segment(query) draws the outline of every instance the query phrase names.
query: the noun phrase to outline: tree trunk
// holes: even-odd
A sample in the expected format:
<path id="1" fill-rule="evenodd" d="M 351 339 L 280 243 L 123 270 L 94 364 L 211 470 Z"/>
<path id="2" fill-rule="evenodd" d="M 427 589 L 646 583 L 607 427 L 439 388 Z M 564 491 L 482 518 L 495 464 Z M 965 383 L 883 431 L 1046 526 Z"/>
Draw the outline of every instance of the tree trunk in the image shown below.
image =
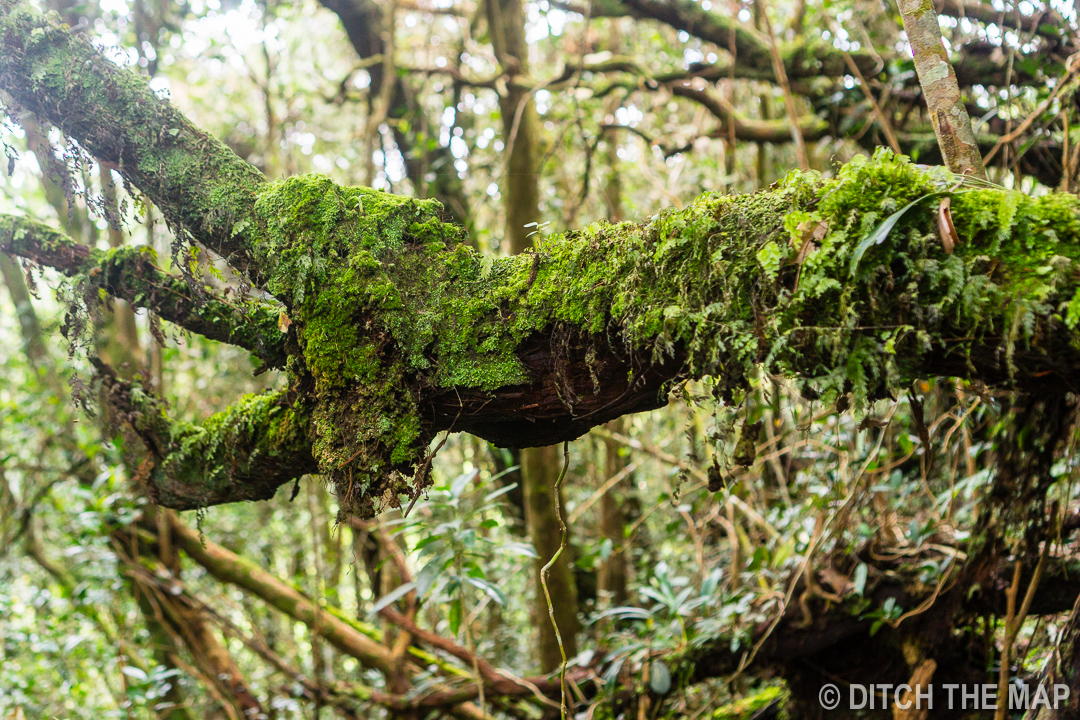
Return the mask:
<path id="1" fill-rule="evenodd" d="M 502 185 L 505 211 L 505 241 L 510 254 L 517 255 L 533 250 L 533 238 L 541 236 L 538 177 L 538 117 L 532 95 L 518 79 L 529 75 L 528 47 L 525 41 L 525 15 L 521 0 L 485 0 L 489 27 L 496 56 L 507 76 L 507 92 L 499 97 L 503 134 L 507 154 Z M 558 668 L 562 662 L 555 631 L 548 618 L 548 607 L 541 581 L 541 570 L 551 559 L 560 546 L 562 534 L 557 518 L 553 489 L 562 465 L 558 446 L 522 449 L 520 457 L 526 529 L 538 556 L 534 563 L 535 588 L 532 615 L 537 626 L 540 663 L 545 673 Z M 576 656 L 576 635 L 578 630 L 576 590 L 569 551 L 565 551 L 547 578 L 548 593 L 552 596 L 554 616 L 568 657 Z M 560 493 L 556 501 L 562 506 L 563 499 Z"/>
<path id="2" fill-rule="evenodd" d="M 534 562 L 535 596 L 531 616 L 538 629 L 538 655 L 543 672 L 552 672 L 562 665 L 562 656 L 554 629 L 549 618 L 549 608 L 541 583 L 541 570 L 558 551 L 562 534 L 556 515 L 554 486 L 563 465 L 560 447 L 550 446 L 541 448 L 533 448 L 522 452 L 522 474 L 525 486 L 526 525 L 530 539 L 538 555 Z M 558 626 L 567 658 L 573 658 L 577 653 L 576 636 L 579 630 L 577 615 L 577 594 L 568 544 L 559 561 L 552 567 L 547 579 L 548 591 L 551 597 L 551 610 Z M 561 492 L 557 500 L 562 504 Z"/>
<path id="3" fill-rule="evenodd" d="M 898 0 L 899 8 L 912 50 L 923 94 L 945 163 L 952 172 L 986 179 L 981 154 L 958 84 L 955 72 L 944 47 L 935 3 L 919 0 Z"/>
<path id="4" fill-rule="evenodd" d="M 625 535 L 626 519 L 624 494 L 632 489 L 632 479 L 628 476 L 617 483 L 603 494 L 600 502 L 601 530 L 604 540 L 610 544 L 611 553 L 601 566 L 598 579 L 598 590 L 607 595 L 611 606 L 624 606 L 629 600 L 628 587 L 630 564 L 629 559 L 629 541 Z M 621 447 L 614 439 L 604 439 L 605 455 L 605 479 L 610 479 L 625 471 L 628 464 L 627 457 L 620 453 Z M 622 420 L 615 420 L 608 424 L 608 430 L 623 434 L 626 423 Z"/>

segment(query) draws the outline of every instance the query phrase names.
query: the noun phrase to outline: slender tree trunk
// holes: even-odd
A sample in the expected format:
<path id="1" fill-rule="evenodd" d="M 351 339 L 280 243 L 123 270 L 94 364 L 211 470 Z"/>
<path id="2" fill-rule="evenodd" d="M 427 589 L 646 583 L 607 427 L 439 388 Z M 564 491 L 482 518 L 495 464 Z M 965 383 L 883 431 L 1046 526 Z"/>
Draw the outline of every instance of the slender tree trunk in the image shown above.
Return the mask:
<path id="1" fill-rule="evenodd" d="M 625 605 L 628 601 L 629 551 L 628 541 L 625 536 L 626 518 L 623 494 L 633 486 L 630 478 L 625 478 L 603 494 L 600 503 L 602 536 L 611 545 L 611 554 L 599 569 L 598 590 L 606 594 L 611 604 L 615 606 Z M 605 450 L 605 481 L 624 471 L 628 464 L 627 457 L 620 452 L 622 448 L 615 440 L 609 438 L 604 440 Z M 623 418 L 608 423 L 608 430 L 624 435 L 627 422 Z"/>
<path id="2" fill-rule="evenodd" d="M 32 367 L 40 368 L 46 357 L 47 353 L 37 316 L 31 304 L 31 297 L 24 278 L 22 269 L 16 260 L 4 253 L 0 253 L 0 274 L 8 290 L 17 314 L 26 355 Z"/>
<path id="3" fill-rule="evenodd" d="M 539 558 L 533 563 L 536 588 L 533 618 L 539 629 L 539 658 L 542 671 L 550 672 L 558 668 L 562 662 L 558 639 L 550 622 L 547 602 L 540 580 L 541 570 L 560 548 L 561 531 L 556 514 L 553 488 L 562 466 L 561 448 L 555 446 L 522 450 L 522 474 L 525 484 L 525 502 L 527 531 Z M 577 655 L 576 633 L 580 630 L 577 615 L 577 595 L 568 543 L 559 562 L 552 567 L 547 580 L 554 616 L 559 628 L 567 659 Z M 561 493 L 557 501 L 564 502 Z"/>
<path id="4" fill-rule="evenodd" d="M 944 47 L 937 13 L 934 3 L 921 0 L 898 0 L 898 5 L 913 53 L 916 68 L 930 116 L 945 163 L 951 171 L 959 174 L 985 178 L 982 158 L 951 62 Z"/>
<path id="5" fill-rule="evenodd" d="M 625 536 L 626 514 L 624 504 L 624 492 L 632 487 L 630 478 L 625 478 L 601 496 L 600 507 L 602 537 L 611 544 L 611 554 L 600 567 L 597 582 L 599 592 L 606 594 L 610 603 L 617 606 L 626 604 L 628 600 L 629 554 Z M 608 174 L 603 193 L 611 222 L 620 222 L 623 218 L 622 187 L 617 146 L 613 143 L 606 155 Z M 626 455 L 621 454 L 621 446 L 612 439 L 605 439 L 605 482 L 624 470 L 628 463 Z M 608 429 L 624 435 L 628 424 L 624 417 L 609 422 Z M 613 48 L 617 48 L 621 37 L 614 22 L 610 40 Z"/>
<path id="6" fill-rule="evenodd" d="M 502 190 L 505 206 L 505 244 L 511 254 L 520 254 L 531 249 L 540 229 L 539 191 L 537 174 L 539 121 L 532 95 L 516 79 L 528 76 L 528 48 L 525 42 L 525 16 L 521 0 L 486 0 L 488 21 L 495 53 L 508 79 L 508 90 L 499 100 L 507 155 Z M 540 663 L 544 671 L 554 670 L 562 664 L 555 631 L 549 620 L 547 602 L 540 579 L 540 571 L 560 547 L 561 533 L 557 518 L 553 489 L 562 465 L 558 446 L 521 449 L 520 457 L 526 526 L 531 541 L 539 556 L 535 562 L 534 575 L 536 579 L 533 613 L 537 626 Z M 559 627 L 567 657 L 576 656 L 576 634 L 578 630 L 576 589 L 569 552 L 565 552 L 547 578 L 548 590 L 552 598 L 555 621 Z"/>

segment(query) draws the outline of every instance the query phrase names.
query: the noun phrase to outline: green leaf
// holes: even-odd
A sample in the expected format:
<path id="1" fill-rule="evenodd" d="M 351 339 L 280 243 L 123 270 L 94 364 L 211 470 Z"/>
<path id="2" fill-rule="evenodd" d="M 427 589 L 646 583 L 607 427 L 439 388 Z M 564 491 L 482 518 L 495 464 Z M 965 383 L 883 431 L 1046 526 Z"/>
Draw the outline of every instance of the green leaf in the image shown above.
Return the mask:
<path id="1" fill-rule="evenodd" d="M 428 563 L 417 573 L 415 581 L 417 594 L 421 599 L 427 596 L 428 593 L 442 573 L 444 560 L 443 556 L 439 556 Z"/>
<path id="2" fill-rule="evenodd" d="M 130 665 L 126 665 L 121 668 L 121 672 L 131 678 L 141 683 L 145 683 L 148 679 L 147 673 L 138 668 Z"/>
<path id="3" fill-rule="evenodd" d="M 627 606 L 619 606 L 604 611 L 593 617 L 589 624 L 594 623 L 606 617 L 617 617 L 621 618 L 646 620 L 653 616 L 651 612 L 642 608 Z"/>
<path id="4" fill-rule="evenodd" d="M 462 608 L 460 599 L 455 599 L 451 604 L 448 619 L 452 635 L 457 635 L 462 619 Z"/>
<path id="5" fill-rule="evenodd" d="M 481 279 L 487 279 L 490 275 L 494 265 L 495 256 L 490 254 L 485 254 L 481 260 Z"/>
<path id="6" fill-rule="evenodd" d="M 513 490 L 518 487 L 518 483 L 512 483 L 508 485 L 490 493 L 484 498 L 484 504 L 488 503 L 497 498 Z"/>
<path id="7" fill-rule="evenodd" d="M 506 598 L 505 594 L 492 584 L 482 579 L 474 577 L 467 577 L 465 581 L 479 589 L 496 603 L 501 606 L 505 606 L 506 602 Z"/>
<path id="8" fill-rule="evenodd" d="M 854 276 L 858 265 L 865 253 L 871 246 L 881 244 L 886 238 L 901 218 L 918 203 L 927 199 L 951 194 L 944 192 L 938 192 L 920 196 L 889 216 L 883 221 L 868 235 L 857 246 L 852 256 L 851 265 L 851 275 Z"/>
<path id="9" fill-rule="evenodd" d="M 853 579 L 854 591 L 857 595 L 862 596 L 865 589 L 868 573 L 868 566 L 864 563 L 860 563 L 856 568 Z"/>
<path id="10" fill-rule="evenodd" d="M 533 547 L 529 544 L 517 542 L 507 542 L 498 546 L 496 550 L 501 553 L 514 555 L 536 559 L 538 556 Z"/>
<path id="11" fill-rule="evenodd" d="M 649 684 L 652 691 L 659 695 L 665 695 L 671 690 L 672 682 L 670 671 L 662 661 L 654 661 L 651 666 Z"/>
<path id="12" fill-rule="evenodd" d="M 442 540 L 441 535 L 433 534 L 417 542 L 413 549 L 414 552 L 418 552 L 429 545 Z"/>
<path id="13" fill-rule="evenodd" d="M 376 613 L 403 597 L 408 593 L 416 589 L 416 582 L 408 582 L 399 586 L 384 596 L 374 605 L 370 611 L 371 615 Z"/>
<path id="14" fill-rule="evenodd" d="M 454 479 L 451 483 L 449 491 L 452 497 L 459 498 L 473 479 L 479 474 L 477 469 L 461 474 Z"/>
<path id="15" fill-rule="evenodd" d="M 786 257 L 786 252 L 779 247 L 775 242 L 770 241 L 760 248 L 757 253 L 756 257 L 766 276 L 771 280 L 776 280 L 782 263 Z"/>

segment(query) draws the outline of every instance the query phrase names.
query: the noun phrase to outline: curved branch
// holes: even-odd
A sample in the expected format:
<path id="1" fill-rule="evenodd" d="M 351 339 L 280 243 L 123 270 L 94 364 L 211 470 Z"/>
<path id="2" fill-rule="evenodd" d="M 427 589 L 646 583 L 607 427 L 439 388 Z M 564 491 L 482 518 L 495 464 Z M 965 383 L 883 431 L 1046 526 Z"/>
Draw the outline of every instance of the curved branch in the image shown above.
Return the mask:
<path id="1" fill-rule="evenodd" d="M 247 500 L 262 500 L 272 498 L 280 486 L 317 469 L 312 455 L 308 414 L 291 400 L 288 392 L 281 391 L 243 397 L 226 410 L 213 415 L 199 425 L 170 420 L 160 401 L 137 385 L 118 379 L 107 366 L 95 362 L 103 388 L 104 401 L 110 412 L 111 421 L 132 432 L 146 447 L 150 454 L 140 465 L 136 479 L 144 485 L 148 496 L 162 506 L 185 510 Z"/>
<path id="2" fill-rule="evenodd" d="M 655 20 L 717 46 L 726 51 L 734 45 L 736 76 L 775 81 L 768 41 L 751 27 L 718 12 L 703 10 L 699 3 L 689 0 L 604 0 L 592 2 L 589 11 L 579 3 L 556 0 L 554 6 L 592 18 L 611 17 L 631 17 Z M 825 42 L 796 42 L 780 49 L 785 70 L 790 79 L 844 76 L 847 71 L 843 53 Z M 870 72 L 877 67 L 877 59 L 866 53 L 854 53 L 853 58 L 863 72 Z"/>
<path id="3" fill-rule="evenodd" d="M 130 246 L 103 252 L 78 243 L 45 225 L 20 216 L 0 215 L 0 252 L 16 255 L 57 270 L 70 277 L 82 276 L 99 285 L 111 296 L 152 311 L 164 319 L 192 332 L 217 341 L 239 346 L 249 350 L 268 367 L 283 367 L 286 357 L 285 344 L 286 336 L 278 328 L 279 311 L 266 305 L 252 304 L 247 307 L 217 297 L 204 290 L 200 297 L 185 280 L 162 271 L 154 265 L 154 254 L 148 247 Z"/>
<path id="4" fill-rule="evenodd" d="M 258 283 L 263 277 L 254 255 L 254 229 L 244 222 L 251 214 L 256 194 L 265 183 L 264 176 L 217 140 L 198 128 L 167 102 L 156 96 L 141 78 L 117 66 L 83 39 L 20 0 L 0 0 L 0 86 L 22 107 L 51 122 L 98 159 L 119 172 L 153 201 L 171 223 L 185 228 L 194 239 L 219 254 Z"/>
<path id="5" fill-rule="evenodd" d="M 722 122 L 722 126 L 709 133 L 711 137 L 729 138 L 728 125 L 734 123 L 734 132 L 736 139 L 751 142 L 764 142 L 778 144 L 792 142 L 793 138 L 790 121 L 786 118 L 771 120 L 748 119 L 740 115 L 732 106 L 717 95 L 705 89 L 698 89 L 686 83 L 676 83 L 668 86 L 673 95 L 691 100 L 701 105 Z M 815 141 L 829 135 L 830 128 L 827 122 L 815 115 L 805 115 L 800 117 L 798 126 L 804 141 Z"/>

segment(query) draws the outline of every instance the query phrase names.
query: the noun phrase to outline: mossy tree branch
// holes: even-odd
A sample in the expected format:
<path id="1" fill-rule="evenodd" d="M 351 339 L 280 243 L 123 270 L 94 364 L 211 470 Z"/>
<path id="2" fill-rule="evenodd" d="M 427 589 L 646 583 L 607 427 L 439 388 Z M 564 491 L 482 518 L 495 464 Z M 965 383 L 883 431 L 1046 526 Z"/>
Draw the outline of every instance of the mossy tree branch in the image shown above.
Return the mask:
<path id="1" fill-rule="evenodd" d="M 851 391 L 858 407 L 929 375 L 954 375 L 1031 390 L 1072 388 L 1080 360 L 1074 336 L 1080 313 L 1080 200 L 1067 194 L 1032 199 L 1017 192 L 955 186 L 956 176 L 923 170 L 884 152 L 871 161 L 855 161 L 827 182 L 812 174 L 795 174 L 771 191 L 747 196 L 704 196 L 684 210 L 664 212 L 645 224 L 596 224 L 541 244 L 535 252 L 502 259 L 485 258 L 461 243 L 460 228 L 441 222 L 438 204 L 336 185 L 316 175 L 270 184 L 257 201 L 253 220 L 267 241 L 260 250 L 279 260 L 266 286 L 286 303 L 297 342 L 290 364 L 293 400 L 263 398 L 222 414 L 205 434 L 171 426 L 162 414 L 120 394 L 159 459 L 161 502 L 179 507 L 269 496 L 274 487 L 316 467 L 337 485 L 346 512 L 365 514 L 417 489 L 405 480 L 426 458 L 428 440 L 439 430 L 467 431 L 509 446 L 540 446 L 575 437 L 610 419 L 665 404 L 666 389 L 686 378 L 716 377 L 719 395 L 736 403 L 757 369 L 793 376 L 830 402 Z M 959 241 L 950 255 L 938 235 L 936 197 L 949 192 Z M 873 232 L 886 216 L 917 200 L 888 233 Z M 262 437 L 272 437 L 271 455 L 256 453 Z"/>
<path id="2" fill-rule="evenodd" d="M 184 329 L 214 340 L 242 347 L 250 351 L 267 366 L 280 367 L 284 365 L 286 335 L 278 329 L 279 310 L 260 303 L 252 303 L 239 299 L 231 302 L 156 268 L 153 251 L 146 247 L 130 246 L 102 252 L 77 242 L 45 225 L 21 216 L 0 215 L 0 252 L 23 257 L 40 265 L 52 267 L 67 276 L 101 289 L 114 298 L 122 299 L 137 307 L 148 309 Z"/>
<path id="3" fill-rule="evenodd" d="M 151 91 L 145 80 L 117 66 L 82 38 L 20 0 L 0 0 L 0 86 L 15 102 L 61 129 L 100 161 L 115 169 L 153 201 L 174 226 L 183 226 L 194 239 L 219 254 L 258 283 L 263 271 L 254 262 L 252 239 L 243 231 L 257 192 L 265 181 L 261 174 Z"/>
<path id="4" fill-rule="evenodd" d="M 150 453 L 139 465 L 136 480 L 144 485 L 148 496 L 162 506 L 183 510 L 241 501 L 269 499 L 281 485 L 317 469 L 311 454 L 310 423 L 304 408 L 293 400 L 286 391 L 246 396 L 225 411 L 215 414 L 199 425 L 171 420 L 166 414 L 163 403 L 141 387 L 116 378 L 109 368 L 98 363 L 99 375 L 112 422 L 123 431 L 133 432 Z"/>
<path id="5" fill-rule="evenodd" d="M 667 389 L 685 379 L 714 376 L 719 397 L 737 403 L 758 370 L 794 377 L 830 402 L 851 391 L 858 407 L 929 375 L 955 375 L 1023 388 L 1072 388 L 1080 360 L 1074 330 L 1080 322 L 1080 200 L 1062 194 L 1036 199 L 1003 190 L 956 187 L 956 176 L 921 170 L 887 153 L 851 163 L 827 182 L 812 174 L 795 174 L 768 192 L 747 196 L 703 196 L 684 210 L 663 212 L 645 224 L 597 223 L 514 257 L 492 260 L 465 246 L 463 230 L 443 221 L 439 203 L 340 186 L 315 175 L 268 184 L 126 74 L 13 0 L 0 0 L 0 81 L 48 116 L 55 103 L 67 103 L 53 118 L 89 148 L 121 161 L 128 176 L 172 202 L 194 228 L 228 234 L 264 287 L 284 304 L 290 320 L 289 392 L 247 400 L 200 428 L 171 424 L 151 398 L 109 379 L 112 400 L 154 453 L 151 482 L 161 503 L 181 507 L 268 497 L 276 486 L 316 468 L 337 486 L 343 513 L 367 514 L 423 489 L 428 442 L 440 430 L 468 431 L 500 444 L 522 447 L 552 445 L 621 415 L 663 405 Z M 959 241 L 953 254 L 942 246 L 933 199 L 949 193 Z M 189 191 L 195 169 L 221 166 L 223 175 Z M 145 124 L 175 119 L 177 132 L 146 136 Z M 889 232 L 874 232 L 883 218 L 913 202 Z M 92 119 L 86 111 L 114 91 L 119 100 Z M 73 249 L 62 245 L 48 263 L 69 267 Z"/>

